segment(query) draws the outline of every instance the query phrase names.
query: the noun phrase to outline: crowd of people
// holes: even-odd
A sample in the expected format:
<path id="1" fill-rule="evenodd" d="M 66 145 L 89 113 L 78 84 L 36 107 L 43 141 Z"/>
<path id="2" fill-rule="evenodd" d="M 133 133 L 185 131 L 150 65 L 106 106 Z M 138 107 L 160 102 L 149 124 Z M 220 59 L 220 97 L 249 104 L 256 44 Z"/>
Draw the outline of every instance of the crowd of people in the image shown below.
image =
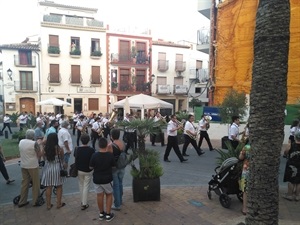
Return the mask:
<path id="1" fill-rule="evenodd" d="M 75 112 L 72 117 L 73 123 L 71 128 L 68 118 L 62 114 L 46 113 L 37 113 L 35 129 L 26 129 L 26 137 L 19 144 L 22 178 L 20 198 L 18 207 L 29 205 L 28 198 L 29 185 L 31 183 L 33 207 L 42 205 L 38 200 L 41 185 L 46 186 L 46 206 L 49 211 L 53 206 L 51 199 L 52 189 L 56 187 L 56 209 L 63 207 L 67 204 L 62 201 L 63 185 L 69 175 L 64 176 L 60 175 L 62 170 L 68 171 L 69 162 L 72 152 L 78 171 L 78 182 L 81 200 L 81 211 L 89 207 L 87 195 L 93 182 L 97 198 L 97 203 L 99 210 L 99 219 L 110 221 L 115 217 L 111 210 L 121 210 L 123 190 L 123 180 L 125 169 L 116 167 L 116 162 L 122 151 L 128 154 L 130 148 L 133 152 L 137 147 L 137 134 L 135 129 L 125 127 L 122 140 L 120 129 L 113 127 L 117 119 L 110 114 L 94 113 L 88 116 Z M 156 112 L 152 118 L 154 122 L 161 121 L 166 124 L 167 143 L 163 157 L 164 162 L 170 162 L 169 157 L 172 148 L 181 163 L 188 161 L 187 147 L 191 144 L 196 152 L 200 156 L 206 152 L 201 147 L 204 138 L 207 143 L 210 151 L 214 151 L 208 132 L 211 118 L 203 114 L 197 125 L 193 114 L 189 115 L 186 121 L 178 121 L 175 114 L 167 118 Z M 284 179 L 288 184 L 288 192 L 283 197 L 289 200 L 300 200 L 300 138 L 299 121 L 295 121 L 292 125 L 289 140 L 289 145 L 285 153 L 288 159 Z M 251 148 L 249 140 L 249 127 L 247 123 L 243 132 L 239 131 L 240 122 L 238 116 L 233 116 L 228 133 L 228 137 L 233 148 L 237 147 L 241 141 L 245 144 L 239 156 L 243 163 L 242 175 L 240 181 L 240 186 L 244 201 L 242 210 L 243 214 L 247 214 L 247 184 L 249 180 L 249 165 L 251 154 Z M 4 165 L 5 159 L 1 148 L 0 150 L 0 168 L 7 184 L 14 182 L 9 176 Z M 160 128 L 149 138 L 153 147 L 159 134 L 161 146 L 165 146 L 164 133 Z M 20 130 L 24 129 L 32 117 L 25 112 L 19 116 Z M 184 135 L 184 143 L 180 152 L 177 136 L 180 130 Z M 128 112 L 122 120 L 130 122 L 136 118 Z M 7 126 L 10 131 L 8 114 L 4 124 L 3 131 Z M 76 135 L 77 132 L 76 147 L 73 147 L 72 135 Z M 40 160 L 45 162 L 40 176 Z"/>

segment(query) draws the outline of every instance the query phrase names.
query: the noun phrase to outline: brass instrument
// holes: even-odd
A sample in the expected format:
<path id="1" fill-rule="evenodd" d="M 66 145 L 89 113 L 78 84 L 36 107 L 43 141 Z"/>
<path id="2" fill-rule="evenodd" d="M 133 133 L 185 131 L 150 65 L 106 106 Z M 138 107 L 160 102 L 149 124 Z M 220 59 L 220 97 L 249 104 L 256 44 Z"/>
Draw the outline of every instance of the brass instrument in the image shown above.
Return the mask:
<path id="1" fill-rule="evenodd" d="M 206 125 L 206 129 L 207 131 L 210 127 L 210 122 L 212 119 L 212 117 L 210 116 L 206 116 L 203 118 L 207 121 Z"/>
<path id="2" fill-rule="evenodd" d="M 110 117 L 107 123 L 106 122 L 106 126 L 111 127 L 113 127 L 115 122 L 116 121 L 114 121 L 117 115 L 118 115 L 118 111 L 115 109 L 113 109 Z"/>
<path id="3" fill-rule="evenodd" d="M 174 122 L 176 123 L 177 127 L 180 127 L 180 129 L 184 129 L 183 125 L 184 124 L 176 119 Z"/>
<path id="4" fill-rule="evenodd" d="M 97 132 L 98 136 L 102 136 L 104 131 L 103 128 L 99 127 L 96 132 Z"/>

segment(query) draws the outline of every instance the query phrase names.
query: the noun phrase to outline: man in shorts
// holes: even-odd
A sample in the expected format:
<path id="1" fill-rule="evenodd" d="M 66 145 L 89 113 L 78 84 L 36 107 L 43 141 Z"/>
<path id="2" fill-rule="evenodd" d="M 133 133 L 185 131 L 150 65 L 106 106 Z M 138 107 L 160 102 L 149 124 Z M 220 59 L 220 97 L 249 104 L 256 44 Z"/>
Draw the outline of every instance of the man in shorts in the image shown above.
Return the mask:
<path id="1" fill-rule="evenodd" d="M 69 122 L 65 120 L 65 121 L 62 122 L 61 127 L 61 128 L 58 133 L 58 143 L 61 149 L 62 148 L 64 151 L 64 167 L 68 172 L 68 165 L 71 153 L 73 149 L 72 137 L 71 136 L 68 130 Z"/>
<path id="2" fill-rule="evenodd" d="M 99 140 L 99 148 L 98 152 L 94 153 L 91 159 L 90 164 L 90 169 L 93 169 L 93 182 L 95 187 L 95 191 L 97 195 L 97 202 L 99 210 L 99 221 L 104 219 L 109 222 L 116 216 L 111 212 L 113 188 L 112 187 L 113 176 L 112 175 L 112 168 L 116 166 L 115 161 L 113 154 L 107 151 L 107 146 L 108 144 L 106 139 L 101 137 Z M 104 194 L 106 197 L 106 212 L 104 212 Z"/>

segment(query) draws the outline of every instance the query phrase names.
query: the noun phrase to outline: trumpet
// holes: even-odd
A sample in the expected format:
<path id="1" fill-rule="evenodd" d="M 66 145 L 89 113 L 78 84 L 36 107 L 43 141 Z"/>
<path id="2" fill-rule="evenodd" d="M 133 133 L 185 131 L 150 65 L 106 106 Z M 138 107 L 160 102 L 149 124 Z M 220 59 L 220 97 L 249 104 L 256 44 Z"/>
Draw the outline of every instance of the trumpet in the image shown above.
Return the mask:
<path id="1" fill-rule="evenodd" d="M 183 125 L 184 124 L 176 119 L 174 122 L 176 123 L 177 127 L 180 127 L 180 129 L 184 129 Z"/>
<path id="2" fill-rule="evenodd" d="M 112 113 L 107 123 L 106 124 L 107 127 L 112 127 L 113 126 L 115 122 L 114 121 L 117 115 L 118 115 L 118 112 L 115 108 L 114 110 L 113 108 Z"/>

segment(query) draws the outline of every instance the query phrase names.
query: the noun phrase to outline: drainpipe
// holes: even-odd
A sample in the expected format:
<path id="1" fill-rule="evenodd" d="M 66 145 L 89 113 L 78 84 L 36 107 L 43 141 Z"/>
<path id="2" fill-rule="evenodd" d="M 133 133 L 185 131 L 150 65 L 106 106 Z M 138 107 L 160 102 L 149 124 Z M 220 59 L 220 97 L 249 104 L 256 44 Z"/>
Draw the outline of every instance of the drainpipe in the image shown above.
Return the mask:
<path id="1" fill-rule="evenodd" d="M 38 101 L 41 101 L 41 73 L 40 68 L 41 70 L 40 65 L 40 56 L 38 52 L 36 51 L 34 52 L 37 54 L 38 58 L 38 84 L 39 82 L 38 89 Z M 41 112 L 41 106 L 39 106 L 39 112 Z"/>

